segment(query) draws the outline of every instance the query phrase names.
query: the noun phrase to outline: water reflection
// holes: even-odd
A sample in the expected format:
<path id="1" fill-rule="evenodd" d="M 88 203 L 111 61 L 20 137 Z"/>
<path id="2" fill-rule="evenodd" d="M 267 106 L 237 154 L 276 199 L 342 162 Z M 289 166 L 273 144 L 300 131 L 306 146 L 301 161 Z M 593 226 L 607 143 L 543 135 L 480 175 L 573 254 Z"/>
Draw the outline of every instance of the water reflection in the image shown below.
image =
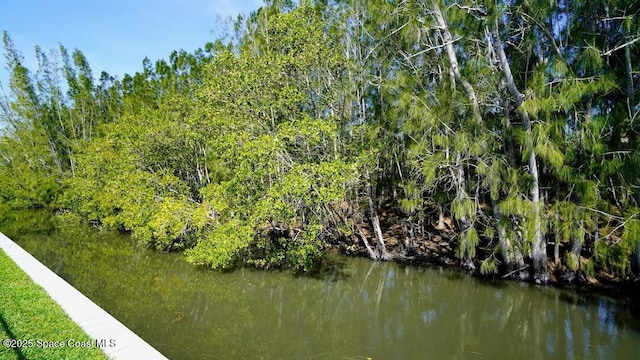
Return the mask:
<path id="1" fill-rule="evenodd" d="M 33 234 L 23 227 L 17 232 L 5 224 L 8 235 L 170 358 L 183 359 L 395 359 L 636 359 L 640 333 L 618 318 L 629 316 L 616 302 L 606 298 L 587 299 L 568 292 L 511 282 L 483 283 L 456 272 L 407 267 L 358 259 L 338 258 L 317 277 L 302 277 L 280 272 L 267 272 L 244 269 L 224 274 L 188 266 L 178 254 L 162 254 L 146 250 L 126 236 L 69 224 L 57 228 L 40 225 Z"/>

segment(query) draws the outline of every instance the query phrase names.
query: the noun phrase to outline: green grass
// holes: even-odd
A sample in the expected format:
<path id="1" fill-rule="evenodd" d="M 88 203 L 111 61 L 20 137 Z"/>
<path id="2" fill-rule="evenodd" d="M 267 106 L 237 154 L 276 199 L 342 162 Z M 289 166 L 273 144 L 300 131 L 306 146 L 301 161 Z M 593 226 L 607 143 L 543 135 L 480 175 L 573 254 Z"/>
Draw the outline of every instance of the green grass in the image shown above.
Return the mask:
<path id="1" fill-rule="evenodd" d="M 0 343 L 0 359 L 47 359 L 107 359 L 106 355 L 98 348 L 86 348 L 70 347 L 67 342 L 71 339 L 78 341 L 91 341 L 90 337 L 74 322 L 68 316 L 56 302 L 50 298 L 42 288 L 36 284 L 0 249 L 0 341 L 8 339 L 14 339 L 27 342 L 26 347 L 16 348 L 8 347 Z M 44 342 L 62 342 L 64 346 L 59 348 L 43 348 Z"/>

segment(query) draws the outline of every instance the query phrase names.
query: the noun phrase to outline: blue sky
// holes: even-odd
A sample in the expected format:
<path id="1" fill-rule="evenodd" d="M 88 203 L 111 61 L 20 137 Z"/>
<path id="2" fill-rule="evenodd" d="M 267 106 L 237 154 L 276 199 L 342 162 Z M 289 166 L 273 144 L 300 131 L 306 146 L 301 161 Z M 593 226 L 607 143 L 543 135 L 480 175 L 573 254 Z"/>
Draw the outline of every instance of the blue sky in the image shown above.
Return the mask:
<path id="1" fill-rule="evenodd" d="M 25 63 L 31 70 L 35 70 L 34 46 L 39 45 L 45 50 L 56 48 L 60 42 L 70 51 L 77 48 L 87 57 L 96 79 L 102 70 L 121 78 L 124 73 L 133 73 L 142 69 L 142 60 L 147 55 L 152 61 L 168 57 L 171 51 L 181 49 L 192 51 L 215 39 L 221 29 L 219 17 L 235 17 L 240 13 L 248 13 L 262 5 L 262 0 L 54 0 L 7 0 L 0 3 L 0 30 L 6 30 L 25 58 Z M 0 78 L 4 88 L 8 92 L 8 76 L 2 51 Z"/>

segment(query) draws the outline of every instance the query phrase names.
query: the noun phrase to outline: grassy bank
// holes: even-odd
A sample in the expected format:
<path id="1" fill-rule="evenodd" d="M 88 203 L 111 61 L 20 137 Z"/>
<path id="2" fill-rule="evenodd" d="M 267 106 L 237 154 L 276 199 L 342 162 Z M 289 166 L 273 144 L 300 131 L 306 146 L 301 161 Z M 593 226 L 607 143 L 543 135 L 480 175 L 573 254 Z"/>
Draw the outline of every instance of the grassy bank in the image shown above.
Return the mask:
<path id="1" fill-rule="evenodd" d="M 0 359 L 107 359 L 106 355 L 98 348 L 85 348 L 79 347 L 82 343 L 87 344 L 91 340 L 77 324 L 73 322 L 56 302 L 50 298 L 44 290 L 30 279 L 4 252 L 0 249 L 0 342 Z M 17 341 L 6 341 L 13 338 Z"/>

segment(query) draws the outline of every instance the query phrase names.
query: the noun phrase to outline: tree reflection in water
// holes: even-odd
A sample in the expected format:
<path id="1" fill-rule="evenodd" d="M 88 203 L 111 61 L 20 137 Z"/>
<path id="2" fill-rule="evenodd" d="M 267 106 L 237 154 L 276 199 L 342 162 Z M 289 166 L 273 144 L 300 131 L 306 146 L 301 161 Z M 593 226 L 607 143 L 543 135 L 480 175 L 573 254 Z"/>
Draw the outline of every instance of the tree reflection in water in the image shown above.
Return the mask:
<path id="1" fill-rule="evenodd" d="M 524 359 L 634 359 L 640 335 L 626 308 L 610 299 L 600 297 L 584 298 L 570 292 L 510 282 L 482 282 L 460 273 L 437 269 L 417 268 L 338 256 L 315 276 L 297 276 L 285 272 L 242 269 L 224 274 L 187 265 L 180 254 L 163 254 L 146 250 L 128 236 L 52 219 L 40 212 L 31 212 L 2 225 L 2 230 L 48 266 L 170 358 L 193 359 L 303 359 L 370 358 L 385 359 L 517 358 Z"/>

